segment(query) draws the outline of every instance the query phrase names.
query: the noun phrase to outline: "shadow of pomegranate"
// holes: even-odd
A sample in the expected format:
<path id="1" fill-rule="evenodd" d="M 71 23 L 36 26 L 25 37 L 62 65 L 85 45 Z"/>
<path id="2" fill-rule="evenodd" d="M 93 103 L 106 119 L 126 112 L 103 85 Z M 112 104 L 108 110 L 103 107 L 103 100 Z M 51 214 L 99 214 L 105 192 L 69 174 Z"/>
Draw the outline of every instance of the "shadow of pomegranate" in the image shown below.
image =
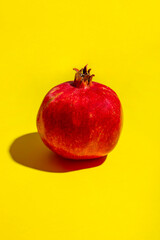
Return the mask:
<path id="1" fill-rule="evenodd" d="M 105 160 L 107 156 L 95 159 L 87 160 L 77 160 L 79 161 L 64 158 L 51 151 L 45 146 L 40 138 L 38 133 L 31 133 L 24 135 L 14 140 L 14 141 L 10 147 L 9 152 L 14 161 L 18 163 L 31 168 L 49 172 L 57 172 L 61 173 L 66 172 L 95 167 L 101 165 Z"/>

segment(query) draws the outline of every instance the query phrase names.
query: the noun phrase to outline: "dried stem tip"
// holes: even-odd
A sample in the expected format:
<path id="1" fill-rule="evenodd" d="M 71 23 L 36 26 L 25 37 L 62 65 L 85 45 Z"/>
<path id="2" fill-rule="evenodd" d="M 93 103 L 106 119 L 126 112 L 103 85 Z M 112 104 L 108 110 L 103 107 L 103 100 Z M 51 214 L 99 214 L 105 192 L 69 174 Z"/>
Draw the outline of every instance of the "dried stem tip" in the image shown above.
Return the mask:
<path id="1" fill-rule="evenodd" d="M 87 70 L 87 67 L 88 63 L 85 67 L 80 70 L 76 68 L 74 68 L 72 69 L 76 71 L 74 82 L 73 84 L 74 86 L 79 88 L 87 86 L 91 86 L 92 84 L 92 80 L 93 76 L 95 76 L 94 74 L 90 75 L 90 73 L 91 69 Z"/>

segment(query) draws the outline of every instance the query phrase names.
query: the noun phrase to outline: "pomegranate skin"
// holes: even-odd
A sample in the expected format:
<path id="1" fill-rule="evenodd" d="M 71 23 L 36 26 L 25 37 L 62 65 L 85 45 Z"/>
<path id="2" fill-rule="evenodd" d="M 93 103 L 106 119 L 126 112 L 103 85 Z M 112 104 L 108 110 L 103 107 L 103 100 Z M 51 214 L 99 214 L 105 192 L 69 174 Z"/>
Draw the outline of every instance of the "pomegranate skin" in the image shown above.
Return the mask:
<path id="1" fill-rule="evenodd" d="M 73 81 L 69 81 L 52 88 L 45 97 L 38 112 L 37 121 L 37 127 L 40 137 L 48 148 L 60 155 L 66 158 L 75 159 L 89 159 L 98 158 L 106 155 L 114 148 L 118 141 L 120 135 L 122 124 L 122 109 L 120 101 L 116 93 L 110 88 L 102 84 L 93 81 L 91 86 L 87 86 L 80 88 L 74 86 Z"/>

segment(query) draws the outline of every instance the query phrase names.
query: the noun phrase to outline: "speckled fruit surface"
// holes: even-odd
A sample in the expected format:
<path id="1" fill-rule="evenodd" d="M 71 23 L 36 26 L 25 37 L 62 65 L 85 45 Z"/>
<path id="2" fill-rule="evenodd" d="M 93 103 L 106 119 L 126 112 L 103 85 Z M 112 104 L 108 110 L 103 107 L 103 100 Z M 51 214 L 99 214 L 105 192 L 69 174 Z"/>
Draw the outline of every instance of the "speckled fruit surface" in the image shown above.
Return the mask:
<path id="1" fill-rule="evenodd" d="M 110 88 L 102 84 L 96 82 L 92 82 L 93 75 L 90 76 L 90 69 L 89 71 L 86 66 L 82 70 L 74 69 L 76 72 L 75 80 L 66 82 L 54 87 L 48 92 L 43 101 L 38 112 L 37 121 L 37 126 L 40 136 L 45 144 L 53 151 L 64 157 L 74 159 L 89 159 L 96 158 L 107 155 L 115 146 L 118 141 L 120 135 L 122 123 L 122 109 L 120 101 L 116 93 Z"/>

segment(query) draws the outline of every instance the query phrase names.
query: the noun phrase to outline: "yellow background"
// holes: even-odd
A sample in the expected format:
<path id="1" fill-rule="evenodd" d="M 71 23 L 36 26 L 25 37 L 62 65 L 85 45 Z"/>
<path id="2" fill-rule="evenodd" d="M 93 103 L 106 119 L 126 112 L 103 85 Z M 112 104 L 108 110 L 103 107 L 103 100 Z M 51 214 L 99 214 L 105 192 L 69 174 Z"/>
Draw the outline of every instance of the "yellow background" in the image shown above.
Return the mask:
<path id="1" fill-rule="evenodd" d="M 42 239 L 49 240 L 73 240 L 102 240 L 106 239 L 111 240 L 160 240 L 160 143 L 159 139 L 160 131 L 160 30 L 160 4 L 158 0 L 135 1 L 119 0 L 107 1 L 103 0 L 95 1 L 83 0 L 79 1 L 67 0 L 54 1 L 50 0 L 40 0 L 10 1 L 6 0 L 0 3 L 1 34 L 0 41 L 0 134 L 1 155 L 0 160 L 0 180 L 1 184 L 0 197 L 0 239 L 7 240 L 13 239 L 20 240 Z M 22 148 L 14 150 L 19 158 L 26 158 L 26 151 L 23 154 L 23 148 L 29 152 L 38 139 L 36 134 L 30 134 L 36 132 L 36 117 L 38 109 L 45 94 L 54 86 L 74 78 L 73 67 L 81 68 L 88 63 L 95 75 L 93 80 L 107 85 L 116 91 L 121 100 L 124 113 L 124 124 L 119 143 L 103 164 L 97 167 L 65 172 L 59 172 L 40 170 L 17 163 L 12 157 L 10 149 L 16 138 Z M 25 140 L 27 133 L 30 141 Z M 46 156 L 44 152 L 49 150 L 45 149 L 42 155 Z"/>

